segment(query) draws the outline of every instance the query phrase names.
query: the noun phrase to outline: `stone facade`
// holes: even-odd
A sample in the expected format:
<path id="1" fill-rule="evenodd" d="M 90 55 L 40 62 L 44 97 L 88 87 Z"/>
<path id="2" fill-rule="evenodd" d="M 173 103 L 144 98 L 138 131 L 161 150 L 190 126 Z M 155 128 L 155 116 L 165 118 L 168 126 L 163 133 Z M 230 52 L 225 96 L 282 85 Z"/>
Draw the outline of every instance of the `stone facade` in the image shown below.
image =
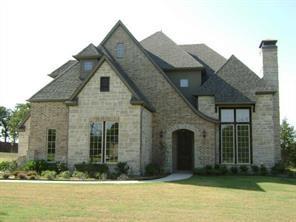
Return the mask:
<path id="1" fill-rule="evenodd" d="M 24 125 L 25 129 L 19 132 L 19 136 L 18 151 L 18 155 L 19 157 L 26 156 L 29 148 L 30 129 L 31 118 L 30 116 L 25 122 Z"/>
<path id="2" fill-rule="evenodd" d="M 194 113 L 174 88 L 169 82 L 170 80 L 161 71 L 156 68 L 139 47 L 120 25 L 112 34 L 106 42 L 104 42 L 104 46 L 109 50 L 112 55 L 116 58 L 116 54 L 115 49 L 118 42 L 125 44 L 125 56 L 117 60 L 130 77 L 147 97 L 152 104 L 156 108 L 156 113 L 153 113 L 152 133 L 153 162 L 159 163 L 165 165 L 167 171 L 171 172 L 173 169 L 172 158 L 171 153 L 172 147 L 171 143 L 167 144 L 164 138 L 168 138 L 172 136 L 172 131 L 169 130 L 181 125 L 186 126 L 190 125 L 194 126 L 195 132 L 207 131 L 208 136 L 202 141 L 201 138 L 196 140 L 201 142 L 199 145 L 204 151 L 212 150 L 210 152 L 215 149 L 215 124 L 203 119 Z M 197 158 L 196 165 L 200 160 L 200 165 L 213 163 L 214 154 L 211 158 L 208 154 L 205 154 L 206 158 L 200 156 Z M 171 156 L 165 156 L 166 152 Z M 200 137 L 200 133 L 195 136 Z"/>
<path id="3" fill-rule="evenodd" d="M 119 135 L 118 154 L 119 162 L 127 162 L 131 169 L 132 174 L 140 174 L 140 158 L 141 136 L 141 114 L 142 106 L 130 105 L 130 101 L 132 94 L 106 61 L 104 62 L 81 91 L 78 96 L 78 106 L 69 106 L 69 136 L 68 159 L 69 166 L 73 167 L 74 163 L 89 162 L 90 124 L 93 122 L 114 121 L 119 123 Z M 110 77 L 110 92 L 100 92 L 100 77 L 104 77 L 106 76 Z M 144 119 L 146 125 L 149 120 Z M 141 148 L 145 151 L 145 146 Z M 147 130 L 145 129 L 144 135 Z"/>
<path id="4" fill-rule="evenodd" d="M 198 103 L 198 109 L 205 114 L 209 116 L 217 119 L 219 118 L 218 114 L 219 113 L 215 111 L 215 100 L 214 96 L 200 96 L 199 95 L 197 105 Z"/>
<path id="5" fill-rule="evenodd" d="M 152 159 L 152 113 L 147 110 L 143 108 L 142 107 L 141 116 L 141 161 L 141 172 L 145 172 L 145 168 L 147 164 L 151 163 Z"/>
<path id="6" fill-rule="evenodd" d="M 30 128 L 29 147 L 27 155 L 28 159 L 47 159 L 47 133 L 48 129 L 56 129 L 56 147 L 55 160 L 65 162 L 67 161 L 68 141 L 68 107 L 62 102 L 42 102 L 38 103 L 34 102 L 35 103 L 31 103 L 31 117 Z"/>

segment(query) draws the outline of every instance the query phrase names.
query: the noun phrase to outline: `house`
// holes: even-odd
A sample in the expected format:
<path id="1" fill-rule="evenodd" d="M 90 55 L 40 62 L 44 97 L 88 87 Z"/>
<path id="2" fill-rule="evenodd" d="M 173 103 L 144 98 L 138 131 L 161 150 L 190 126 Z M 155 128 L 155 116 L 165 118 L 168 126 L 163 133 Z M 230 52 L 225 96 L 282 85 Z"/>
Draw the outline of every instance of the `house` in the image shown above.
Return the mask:
<path id="1" fill-rule="evenodd" d="M 263 164 L 270 168 L 280 159 L 279 120 L 279 104 L 277 51 L 276 40 L 263 40 L 259 47 L 262 52 L 263 62 L 263 79 L 259 77 L 234 55 L 226 59 L 215 51 L 204 44 L 178 45 L 162 32 L 157 32 L 139 42 L 120 20 L 98 46 L 91 44 L 74 56 L 75 60 L 70 60 L 48 75 L 54 79 L 29 99 L 32 108 L 30 114 L 21 124 L 19 145 L 20 153 L 26 153 L 27 159 L 45 159 L 49 161 L 64 161 L 71 168 L 74 164 L 84 162 L 105 163 L 111 166 L 119 162 L 128 162 L 132 174 L 142 174 L 146 165 L 152 162 L 161 164 L 167 172 L 182 170 L 190 170 L 210 164 L 244 165 L 258 165 Z"/>

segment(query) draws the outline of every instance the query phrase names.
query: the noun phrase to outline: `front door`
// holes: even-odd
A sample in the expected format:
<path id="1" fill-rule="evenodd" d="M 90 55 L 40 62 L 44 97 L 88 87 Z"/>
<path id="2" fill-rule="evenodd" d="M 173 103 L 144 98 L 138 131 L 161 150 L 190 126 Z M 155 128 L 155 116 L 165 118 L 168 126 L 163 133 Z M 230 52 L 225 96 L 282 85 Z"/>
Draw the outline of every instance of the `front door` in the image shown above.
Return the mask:
<path id="1" fill-rule="evenodd" d="M 177 136 L 177 170 L 192 170 L 193 168 L 193 150 L 194 136 L 193 138 L 194 133 L 188 130 L 179 130 Z"/>

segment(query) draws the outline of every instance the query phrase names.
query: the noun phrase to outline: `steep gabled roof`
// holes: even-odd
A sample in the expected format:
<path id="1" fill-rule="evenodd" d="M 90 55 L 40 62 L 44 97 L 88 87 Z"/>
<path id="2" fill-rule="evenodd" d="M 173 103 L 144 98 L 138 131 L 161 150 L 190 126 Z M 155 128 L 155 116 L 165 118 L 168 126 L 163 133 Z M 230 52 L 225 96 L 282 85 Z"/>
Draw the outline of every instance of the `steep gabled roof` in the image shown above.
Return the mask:
<path id="1" fill-rule="evenodd" d="M 53 78 L 55 78 L 66 71 L 70 68 L 75 64 L 78 62 L 75 60 L 70 60 L 64 64 L 52 72 L 53 73 L 51 73 L 47 75 Z"/>
<path id="2" fill-rule="evenodd" d="M 233 87 L 240 91 L 242 93 L 253 101 L 256 101 L 255 94 L 257 91 L 264 92 L 271 92 L 275 90 L 270 87 L 269 87 L 265 81 L 257 76 L 256 74 L 243 63 L 233 55 L 227 60 L 227 61 L 216 73 L 217 75 Z"/>
<path id="3" fill-rule="evenodd" d="M 73 56 L 75 58 L 79 60 L 82 59 L 99 58 L 102 56 L 102 53 L 98 51 L 98 50 L 95 45 L 93 45 L 92 43 L 90 44 L 85 48 L 77 54 Z"/>
<path id="4" fill-rule="evenodd" d="M 202 68 L 203 66 L 185 51 L 174 42 L 167 36 L 162 32 L 157 32 L 152 35 L 146 38 L 140 42 L 143 47 L 148 51 L 151 57 L 161 68 L 166 70 L 173 69 Z"/>
<path id="5" fill-rule="evenodd" d="M 226 59 L 218 53 L 209 47 L 205 44 L 190 44 L 186 45 L 178 45 L 182 48 L 187 52 L 193 57 L 202 61 L 210 67 L 213 71 L 217 71 L 226 61 Z"/>

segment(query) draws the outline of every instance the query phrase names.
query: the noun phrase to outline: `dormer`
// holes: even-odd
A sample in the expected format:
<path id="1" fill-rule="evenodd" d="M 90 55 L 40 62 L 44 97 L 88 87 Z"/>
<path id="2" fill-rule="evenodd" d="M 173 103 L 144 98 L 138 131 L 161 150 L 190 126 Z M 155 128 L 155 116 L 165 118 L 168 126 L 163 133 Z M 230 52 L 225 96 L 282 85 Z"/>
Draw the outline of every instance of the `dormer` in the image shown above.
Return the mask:
<path id="1" fill-rule="evenodd" d="M 89 44 L 89 45 L 77 54 L 73 56 L 76 59 L 80 62 L 80 78 L 81 80 L 85 79 L 87 75 L 91 72 L 99 60 L 101 58 L 102 54 L 93 44 Z"/>

